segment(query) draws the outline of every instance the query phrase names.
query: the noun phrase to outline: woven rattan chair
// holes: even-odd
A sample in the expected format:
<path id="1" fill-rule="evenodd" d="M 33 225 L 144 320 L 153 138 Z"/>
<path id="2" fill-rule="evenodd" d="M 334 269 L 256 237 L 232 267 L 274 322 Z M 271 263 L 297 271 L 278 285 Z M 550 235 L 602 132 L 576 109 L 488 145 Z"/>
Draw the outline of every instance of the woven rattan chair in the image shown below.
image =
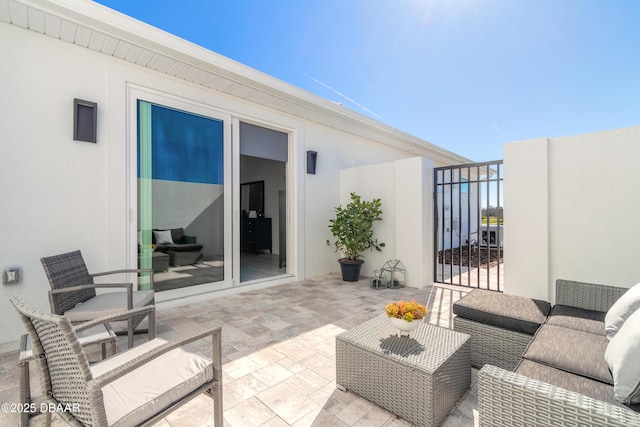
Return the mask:
<path id="1" fill-rule="evenodd" d="M 215 426 L 223 427 L 222 407 L 221 332 L 219 327 L 193 335 L 174 343 L 155 339 L 93 365 L 89 366 L 86 356 L 77 339 L 76 330 L 90 327 L 116 318 L 120 319 L 150 308 L 146 307 L 97 319 L 74 327 L 67 317 L 38 312 L 28 307 L 19 296 L 13 296 L 10 300 L 19 313 L 22 321 L 31 337 L 35 359 L 40 372 L 43 396 L 48 407 L 57 408 L 54 412 L 70 425 L 113 426 L 133 426 L 153 424 L 188 401 L 204 392 L 213 399 Z M 211 339 L 212 360 L 181 349 L 186 344 L 206 338 Z M 46 426 L 51 425 L 51 411 L 46 411 Z"/>
<path id="2" fill-rule="evenodd" d="M 52 313 L 66 316 L 74 323 L 83 322 L 125 310 L 154 304 L 153 277 L 153 270 L 130 269 L 116 270 L 99 273 L 89 274 L 80 250 L 72 252 L 41 258 L 41 262 L 50 283 L 49 299 Z M 94 283 L 94 277 L 121 273 L 148 273 L 150 278 L 150 290 L 139 290 L 133 291 L 133 283 Z M 133 332 L 145 332 L 135 330 L 145 316 L 141 315 L 128 322 L 128 344 L 130 349 L 133 345 Z M 120 288 L 127 292 L 108 292 L 97 294 L 96 288 Z"/>

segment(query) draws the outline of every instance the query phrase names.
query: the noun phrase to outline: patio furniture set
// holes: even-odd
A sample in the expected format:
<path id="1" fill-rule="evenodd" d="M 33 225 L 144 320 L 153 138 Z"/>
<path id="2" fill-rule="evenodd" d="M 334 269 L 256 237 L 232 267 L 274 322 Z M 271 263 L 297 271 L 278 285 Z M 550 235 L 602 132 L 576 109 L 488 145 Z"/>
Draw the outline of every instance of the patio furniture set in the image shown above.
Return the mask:
<path id="1" fill-rule="evenodd" d="M 421 427 L 441 424 L 470 387 L 472 365 L 479 368 L 479 421 L 482 426 L 509 426 L 519 423 L 530 425 L 640 426 L 640 366 L 632 360 L 640 351 L 640 284 L 630 289 L 561 280 L 556 281 L 556 305 L 552 307 L 548 302 L 482 290 L 473 290 L 454 304 L 454 330 L 423 323 L 409 335 L 401 335 L 384 314 L 336 336 L 336 385 L 341 391 L 350 390 Z M 171 343 L 155 337 L 155 312 L 152 269 L 143 271 L 150 274 L 150 291 L 133 291 L 133 284 L 97 284 L 89 273 L 79 251 L 41 259 L 52 288 L 49 294 L 52 314 L 40 313 L 28 307 L 18 295 L 10 298 L 29 334 L 22 338 L 19 358 L 21 403 L 32 409 L 29 382 L 29 363 L 34 360 L 40 373 L 44 402 L 65 410 L 56 413 L 69 424 L 121 426 L 153 424 L 203 391 L 213 399 L 215 426 L 222 426 L 221 328 L 216 327 Z M 110 323 L 126 321 L 129 350 L 115 354 L 115 335 Z M 187 343 L 210 338 L 212 351 L 210 359 L 182 350 Z M 149 341 L 132 349 L 133 334 L 146 316 Z M 103 361 L 90 365 L 82 346 L 101 344 Z M 95 293 L 98 287 L 125 288 L 126 292 Z M 21 425 L 26 425 L 36 410 L 22 412 Z M 51 412 L 45 411 L 47 426 L 51 423 Z M 119 270 L 102 274 L 122 273 L 130 270 Z M 105 359 L 110 344 L 112 356 Z"/>
<path id="2" fill-rule="evenodd" d="M 454 329 L 470 335 L 472 365 L 479 368 L 479 406 L 480 424 L 490 426 L 509 426 L 516 422 L 534 426 L 542 425 L 609 426 L 640 426 L 640 394 L 640 365 L 636 362 L 640 348 L 640 284 L 630 289 L 564 280 L 557 280 L 556 285 L 556 304 L 552 307 L 547 302 L 475 289 L 454 304 Z"/>
<path id="3" fill-rule="evenodd" d="M 454 304 L 454 331 L 423 324 L 410 336 L 394 336 L 394 329 L 383 315 L 343 333 L 336 338 L 336 370 L 338 389 L 348 389 L 420 426 L 440 425 L 469 387 L 470 366 L 479 367 L 479 422 L 481 426 L 545 425 L 580 426 L 640 426 L 640 365 L 636 362 L 640 349 L 640 283 L 631 289 L 558 279 L 556 283 L 556 304 L 552 307 L 549 302 L 483 290 L 473 290 Z"/>
<path id="4" fill-rule="evenodd" d="M 168 342 L 155 336 L 155 312 L 152 270 L 119 270 L 96 274 L 89 274 L 80 250 L 41 259 L 52 289 L 49 293 L 52 314 L 41 313 L 29 307 L 19 295 L 10 298 L 28 333 L 21 340 L 19 358 L 19 401 L 20 425 L 27 426 L 31 416 L 37 415 L 44 406 L 45 425 L 50 426 L 53 412 L 71 425 L 115 426 L 151 425 L 203 392 L 214 400 L 214 425 L 222 427 L 222 383 L 221 328 L 217 327 L 198 332 L 174 342 Z M 94 277 L 118 273 L 145 273 L 150 275 L 149 290 L 134 290 L 131 283 L 106 284 L 94 282 Z M 42 391 L 42 405 L 37 405 L 31 401 L 29 365 L 34 360 L 39 371 Z M 127 323 L 128 351 L 116 353 L 116 338 L 111 324 Z M 211 357 L 207 358 L 184 350 L 185 345 L 203 339 L 211 340 Z M 90 365 L 84 348 L 90 345 L 101 345 L 102 361 Z M 133 333 L 147 332 L 149 341 L 133 348 Z M 96 293 L 96 288 L 125 289 L 119 292 Z M 146 317 L 149 327 L 144 330 L 137 328 Z M 108 344 L 111 348 L 111 356 L 106 358 Z"/>

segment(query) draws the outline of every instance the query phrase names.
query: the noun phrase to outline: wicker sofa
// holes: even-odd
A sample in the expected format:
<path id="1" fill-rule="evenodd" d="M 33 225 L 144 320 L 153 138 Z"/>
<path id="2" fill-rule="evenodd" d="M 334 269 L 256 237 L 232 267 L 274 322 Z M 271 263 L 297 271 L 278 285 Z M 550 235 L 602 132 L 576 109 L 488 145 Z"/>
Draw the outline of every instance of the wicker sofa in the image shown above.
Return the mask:
<path id="1" fill-rule="evenodd" d="M 543 325 L 539 328 L 514 372 L 488 363 L 483 366 L 478 375 L 479 422 L 483 426 L 508 426 L 517 425 L 546 426 L 640 426 L 640 405 L 624 405 L 615 400 L 613 381 L 604 360 L 604 353 L 608 343 L 604 328 L 604 316 L 616 300 L 629 289 L 563 280 L 558 280 L 556 284 L 556 303 Z"/>

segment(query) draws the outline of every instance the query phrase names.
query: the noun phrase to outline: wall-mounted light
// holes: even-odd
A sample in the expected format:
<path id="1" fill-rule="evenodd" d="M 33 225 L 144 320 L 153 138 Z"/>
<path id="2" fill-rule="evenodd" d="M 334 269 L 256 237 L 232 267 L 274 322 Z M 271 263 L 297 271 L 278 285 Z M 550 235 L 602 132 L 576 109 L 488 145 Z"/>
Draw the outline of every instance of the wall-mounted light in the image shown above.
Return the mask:
<path id="1" fill-rule="evenodd" d="M 82 141 L 96 143 L 97 141 L 97 103 L 78 99 L 74 99 L 74 118 L 73 139 L 77 141 Z"/>
<path id="2" fill-rule="evenodd" d="M 307 174 L 314 174 L 316 173 L 317 153 L 316 151 L 307 151 Z"/>

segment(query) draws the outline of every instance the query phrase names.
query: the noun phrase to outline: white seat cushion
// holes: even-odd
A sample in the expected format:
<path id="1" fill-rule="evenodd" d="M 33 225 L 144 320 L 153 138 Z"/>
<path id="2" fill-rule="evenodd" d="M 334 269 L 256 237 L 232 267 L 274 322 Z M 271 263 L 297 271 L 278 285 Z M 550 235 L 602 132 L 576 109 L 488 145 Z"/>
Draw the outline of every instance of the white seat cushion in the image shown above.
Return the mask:
<path id="1" fill-rule="evenodd" d="M 625 404 L 635 404 L 640 403 L 640 365 L 638 362 L 638 356 L 640 353 L 640 309 L 629 316 L 608 344 L 605 354 L 605 360 L 612 374 L 614 383 L 614 393 L 617 400 Z"/>
<path id="2" fill-rule="evenodd" d="M 105 409 L 109 426 L 127 426 L 136 425 L 157 413 L 213 379 L 213 363 L 208 359 L 180 349 L 176 349 L 164 354 L 106 386 L 102 389 L 104 398 Z M 155 339 L 90 367 L 94 378 L 125 363 L 166 342 L 161 339 Z"/>
<path id="3" fill-rule="evenodd" d="M 127 292 L 120 291 L 116 292 L 110 292 L 99 294 L 87 301 L 78 305 L 64 313 L 64 316 L 68 318 L 72 322 L 80 322 L 94 319 L 98 317 L 109 315 L 121 312 L 127 310 Z M 154 291 L 148 290 L 146 291 L 134 291 L 132 295 L 133 304 L 133 308 L 139 308 L 147 305 L 154 299 Z"/>

